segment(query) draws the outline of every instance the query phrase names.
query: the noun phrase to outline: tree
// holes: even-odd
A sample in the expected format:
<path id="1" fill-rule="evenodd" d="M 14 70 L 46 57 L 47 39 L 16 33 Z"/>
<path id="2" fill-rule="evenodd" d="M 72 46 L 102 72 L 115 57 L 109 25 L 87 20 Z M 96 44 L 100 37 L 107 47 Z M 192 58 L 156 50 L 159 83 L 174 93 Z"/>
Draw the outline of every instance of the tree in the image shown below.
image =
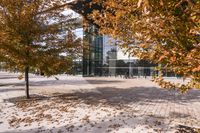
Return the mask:
<path id="1" fill-rule="evenodd" d="M 7 70 L 13 70 L 17 68 L 20 72 L 25 73 L 26 89 L 26 97 L 29 98 L 29 72 L 37 70 L 41 72 L 46 76 L 50 76 L 52 75 L 70 70 L 74 58 L 77 58 L 82 50 L 82 44 L 81 39 L 77 39 L 71 31 L 72 30 L 75 19 L 72 19 L 71 15 L 67 15 L 63 13 L 64 8 L 58 8 L 42 13 L 41 12 L 50 8 L 56 7 L 66 1 L 54 0 L 0 0 L 0 62 L 5 62 Z"/>
<path id="2" fill-rule="evenodd" d="M 114 39 L 120 40 L 118 45 L 123 48 L 126 48 L 133 56 L 137 56 L 141 59 L 153 61 L 156 64 L 160 64 L 160 70 L 162 70 L 161 68 L 167 69 L 186 78 L 190 78 L 192 80 L 185 85 L 183 84 L 176 84 L 164 81 L 161 76 L 154 81 L 159 83 L 162 87 L 169 88 L 178 88 L 182 91 L 186 91 L 191 88 L 200 88 L 200 19 L 200 1 L 196 0 L 121 0 L 123 1 L 115 0 L 93 0 L 93 4 L 97 4 L 102 6 L 102 9 L 94 10 L 90 17 L 94 22 L 94 23 L 100 27 L 100 32 L 103 34 L 107 34 L 111 35 Z"/>

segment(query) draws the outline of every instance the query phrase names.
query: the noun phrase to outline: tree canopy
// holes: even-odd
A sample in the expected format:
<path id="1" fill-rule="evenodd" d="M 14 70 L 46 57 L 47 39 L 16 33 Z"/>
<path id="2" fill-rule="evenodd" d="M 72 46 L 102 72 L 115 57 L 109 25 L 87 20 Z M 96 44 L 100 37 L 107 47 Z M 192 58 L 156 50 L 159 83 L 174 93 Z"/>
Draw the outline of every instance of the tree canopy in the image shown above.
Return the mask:
<path id="1" fill-rule="evenodd" d="M 93 0 L 93 3 L 101 5 L 103 7 L 102 10 L 94 10 L 92 14 L 89 16 L 100 28 L 100 32 L 103 34 L 108 34 L 120 41 L 118 45 L 126 49 L 132 56 L 137 56 L 141 59 L 149 60 L 154 63 L 159 64 L 163 68 L 176 73 L 186 78 L 193 79 L 187 85 L 173 84 L 169 82 L 165 82 L 161 77 L 154 80 L 162 86 L 166 88 L 178 88 L 185 91 L 191 88 L 200 88 L 200 19 L 200 1 L 196 0 L 124 0 L 120 1 L 116 0 Z"/>
<path id="2" fill-rule="evenodd" d="M 6 62 L 9 69 L 13 69 L 17 67 L 21 71 L 23 72 L 26 65 L 30 66 L 33 68 L 38 68 L 42 70 L 46 75 L 50 75 L 56 73 L 55 68 L 59 67 L 59 66 L 63 69 L 68 69 L 72 60 L 72 57 L 77 56 L 78 51 L 81 46 L 81 40 L 75 38 L 75 35 L 71 32 L 73 25 L 73 20 L 70 15 L 66 15 L 61 12 L 65 9 L 61 9 L 53 10 L 44 14 L 37 14 L 43 9 L 52 7 L 61 2 L 58 0 L 36 0 L 32 1 L 16 0 L 17 1 L 9 0 L 0 0 L 0 17 L 1 21 L 0 30 L 0 51 L 1 61 Z M 62 53 L 70 53 L 71 56 L 62 56 Z M 69 31 L 67 37 L 66 35 L 67 31 Z"/>
<path id="3" fill-rule="evenodd" d="M 43 73 L 48 76 L 62 72 L 66 72 L 72 67 L 72 63 L 73 59 L 78 58 L 82 50 L 82 43 L 81 39 L 77 39 L 75 35 L 72 31 L 73 30 L 73 26 L 76 20 L 70 14 L 64 13 L 65 8 L 59 8 L 42 13 L 41 12 L 50 8 L 57 7 L 57 5 L 60 5 L 68 1 L 52 0 L 0 0 L 0 62 L 5 62 L 7 70 L 12 70 L 17 68 L 21 72 L 27 72 L 27 74 L 29 70 L 37 70 Z"/>

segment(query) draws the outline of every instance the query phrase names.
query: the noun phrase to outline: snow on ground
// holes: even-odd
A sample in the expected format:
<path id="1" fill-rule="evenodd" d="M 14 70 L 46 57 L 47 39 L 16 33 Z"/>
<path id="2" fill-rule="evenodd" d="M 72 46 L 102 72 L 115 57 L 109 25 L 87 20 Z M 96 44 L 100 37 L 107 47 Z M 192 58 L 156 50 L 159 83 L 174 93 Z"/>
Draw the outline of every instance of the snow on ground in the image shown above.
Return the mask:
<path id="1" fill-rule="evenodd" d="M 30 77 L 31 93 L 32 99 L 27 101 L 24 97 L 24 81 L 16 79 L 19 74 L 0 72 L 0 132 L 3 133 L 52 133 L 103 133 L 163 133 L 172 133 L 184 131 L 193 132 L 200 128 L 200 91 L 196 90 L 191 90 L 186 94 L 180 94 L 176 91 L 172 90 L 168 91 L 160 88 L 148 79 L 126 79 L 110 77 L 90 77 L 84 78 L 80 76 L 76 76 L 58 75 L 59 80 L 56 80 L 55 77 L 45 78 L 41 76 L 31 75 Z"/>

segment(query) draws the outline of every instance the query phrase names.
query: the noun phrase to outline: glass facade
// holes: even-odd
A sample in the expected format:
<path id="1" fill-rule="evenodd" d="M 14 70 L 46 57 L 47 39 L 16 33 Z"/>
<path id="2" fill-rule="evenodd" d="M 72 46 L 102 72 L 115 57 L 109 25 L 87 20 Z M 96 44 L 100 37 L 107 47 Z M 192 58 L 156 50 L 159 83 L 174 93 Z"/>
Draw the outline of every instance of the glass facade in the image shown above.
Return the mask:
<path id="1" fill-rule="evenodd" d="M 94 34 L 94 33 L 98 33 L 97 29 L 93 26 L 90 26 L 84 33 L 84 39 L 87 43 L 86 46 L 87 46 L 83 51 L 83 76 L 123 76 L 127 77 L 138 76 L 151 76 L 157 74 L 157 72 L 153 70 L 156 65 L 155 65 L 148 62 L 139 60 L 135 58 L 127 57 L 129 56 L 124 56 L 123 53 L 115 44 L 116 41 L 107 36 L 99 36 L 98 34 Z"/>
<path id="2" fill-rule="evenodd" d="M 86 47 L 83 51 L 83 76 L 95 76 L 99 75 L 100 76 L 102 75 L 102 71 L 103 57 L 103 36 L 95 35 L 94 32 L 95 34 L 97 30 L 94 26 L 90 26 L 84 33 L 84 40 L 87 42 Z"/>

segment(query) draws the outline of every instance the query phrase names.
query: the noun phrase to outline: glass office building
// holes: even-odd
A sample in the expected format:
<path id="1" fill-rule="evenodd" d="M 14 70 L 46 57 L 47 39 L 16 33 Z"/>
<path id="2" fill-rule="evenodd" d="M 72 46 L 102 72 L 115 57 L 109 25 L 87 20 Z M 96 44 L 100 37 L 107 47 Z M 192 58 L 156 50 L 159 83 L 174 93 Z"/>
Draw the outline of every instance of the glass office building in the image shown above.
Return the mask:
<path id="1" fill-rule="evenodd" d="M 139 59 L 132 57 L 127 56 L 129 55 L 124 55 L 121 49 L 120 49 L 115 45 L 116 41 L 107 36 L 100 36 L 98 33 L 98 29 L 93 25 L 88 25 L 90 26 L 83 30 L 83 29 L 81 25 L 77 26 L 74 31 L 75 32 L 77 36 L 83 38 L 85 47 L 84 46 L 83 52 L 83 56 L 82 60 L 75 60 L 73 68 L 73 74 L 81 74 L 84 76 L 124 76 L 128 77 L 133 76 L 150 76 L 156 74 L 154 70 L 155 65 L 145 61 L 137 60 Z M 74 12 L 74 16 L 81 19 L 80 15 Z"/>
<path id="2" fill-rule="evenodd" d="M 115 44 L 116 41 L 112 39 L 108 36 L 101 36 L 94 33 L 98 33 L 97 28 L 96 30 L 95 26 L 91 26 L 85 31 L 84 32 L 83 37 L 86 42 L 87 47 L 83 50 L 83 62 L 82 60 L 83 65 L 82 68 L 83 72 L 83 76 L 124 76 L 128 77 L 137 76 L 151 76 L 157 74 L 157 73 L 154 69 L 156 65 L 148 62 L 147 61 L 137 60 L 139 59 L 132 57 L 127 56 L 129 55 L 124 55 L 121 49 L 118 48 Z"/>
<path id="3" fill-rule="evenodd" d="M 103 57 L 103 36 L 96 35 L 94 34 L 98 31 L 97 30 L 94 26 L 91 25 L 88 29 L 84 31 L 83 39 L 84 39 L 86 43 L 85 45 L 86 45 L 83 51 L 83 76 L 95 76 L 99 75 L 100 76 L 102 75 Z"/>

